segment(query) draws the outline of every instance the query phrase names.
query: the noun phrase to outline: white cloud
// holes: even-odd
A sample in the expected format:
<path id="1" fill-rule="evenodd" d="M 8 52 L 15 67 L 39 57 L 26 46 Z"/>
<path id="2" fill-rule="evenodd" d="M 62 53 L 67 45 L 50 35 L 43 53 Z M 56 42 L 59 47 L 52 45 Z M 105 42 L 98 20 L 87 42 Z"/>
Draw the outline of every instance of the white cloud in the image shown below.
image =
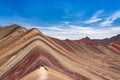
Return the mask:
<path id="1" fill-rule="evenodd" d="M 101 39 L 113 36 L 117 34 L 119 34 L 120 30 L 120 26 L 116 27 L 107 28 L 105 27 L 98 28 L 92 27 L 87 27 L 81 26 L 69 25 L 69 27 L 65 28 L 63 27 L 65 26 L 63 26 L 59 25 L 61 26 L 57 26 L 45 27 L 36 27 L 40 29 L 40 31 L 41 31 L 45 34 L 49 36 L 61 39 L 68 39 L 66 38 L 73 39 L 79 39 L 87 36 L 93 39 Z"/>
<path id="2" fill-rule="evenodd" d="M 102 10 L 97 11 L 89 20 L 88 20 L 84 22 L 84 23 L 88 24 L 97 22 L 103 19 L 99 18 L 98 19 L 99 15 L 104 11 Z"/>
<path id="3" fill-rule="evenodd" d="M 14 18 L 16 19 L 13 18 L 11 21 L 11 18 L 7 18 L 3 20 L 3 18 L 0 19 L 0 24 L 5 25 L 7 25 L 15 23 L 19 24 L 18 23 L 24 27 L 26 27 L 28 29 L 35 27 L 39 29 L 40 29 L 40 31 L 49 36 L 54 37 L 61 39 L 67 39 L 65 38 L 74 39 L 78 39 L 88 36 L 91 38 L 99 39 L 113 36 L 120 33 L 120 26 L 114 27 L 108 28 L 110 27 L 93 27 L 95 26 L 91 27 L 87 27 L 81 26 L 70 25 L 70 23 L 68 22 L 64 22 L 57 26 L 56 25 L 52 25 L 48 27 L 35 26 L 25 23 L 25 21 L 22 21 L 26 19 L 20 18 L 16 17 L 19 19 Z M 106 25 L 113 23 L 114 21 L 115 20 L 119 18 L 120 16 L 120 11 L 118 11 L 113 14 L 114 15 L 109 16 L 107 21 L 105 22 L 109 24 Z M 95 14 L 98 15 L 98 13 Z M 99 13 L 100 15 L 100 12 Z M 67 25 L 64 25 L 65 24 Z"/>
<path id="4" fill-rule="evenodd" d="M 68 25 L 71 23 L 68 21 L 63 21 L 63 24 Z"/>
<path id="5" fill-rule="evenodd" d="M 120 19 L 120 11 L 116 11 L 116 12 L 111 15 L 112 16 L 107 17 L 105 21 L 100 24 L 100 26 L 104 27 L 105 26 L 110 26 L 113 25 L 111 24 L 115 22 L 114 21 L 118 19 L 119 17 Z"/>

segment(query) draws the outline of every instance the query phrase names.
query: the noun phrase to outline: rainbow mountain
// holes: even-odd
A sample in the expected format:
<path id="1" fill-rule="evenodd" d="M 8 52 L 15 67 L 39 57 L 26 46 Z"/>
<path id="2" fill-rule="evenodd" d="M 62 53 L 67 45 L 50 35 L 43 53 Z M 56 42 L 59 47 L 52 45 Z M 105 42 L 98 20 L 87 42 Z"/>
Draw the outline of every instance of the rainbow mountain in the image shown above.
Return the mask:
<path id="1" fill-rule="evenodd" d="M 45 35 L 37 29 L 33 28 L 29 30 L 21 26 L 17 25 L 10 25 L 12 26 L 8 26 L 0 27 L 0 80 L 120 80 L 120 34 L 117 35 L 110 38 L 102 39 L 91 39 L 88 37 L 83 38 L 78 40 L 69 40 L 71 39 L 62 40 Z"/>

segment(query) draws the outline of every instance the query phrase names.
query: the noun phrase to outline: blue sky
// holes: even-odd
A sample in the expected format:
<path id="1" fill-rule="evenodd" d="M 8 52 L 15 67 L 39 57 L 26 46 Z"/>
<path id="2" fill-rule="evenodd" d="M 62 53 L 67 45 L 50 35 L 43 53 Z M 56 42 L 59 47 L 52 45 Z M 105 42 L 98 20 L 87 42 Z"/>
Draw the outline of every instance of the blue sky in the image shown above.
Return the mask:
<path id="1" fill-rule="evenodd" d="M 116 35 L 120 33 L 120 4 L 119 6 L 120 0 L 0 0 L 0 25 L 2 26 L 14 24 L 18 24 L 23 26 L 29 29 L 33 27 L 39 28 L 43 33 L 49 36 L 50 36 L 62 39 L 70 38 L 71 39 L 79 39 L 83 37 L 89 36 L 91 38 L 103 38 L 110 37 L 114 35 Z"/>

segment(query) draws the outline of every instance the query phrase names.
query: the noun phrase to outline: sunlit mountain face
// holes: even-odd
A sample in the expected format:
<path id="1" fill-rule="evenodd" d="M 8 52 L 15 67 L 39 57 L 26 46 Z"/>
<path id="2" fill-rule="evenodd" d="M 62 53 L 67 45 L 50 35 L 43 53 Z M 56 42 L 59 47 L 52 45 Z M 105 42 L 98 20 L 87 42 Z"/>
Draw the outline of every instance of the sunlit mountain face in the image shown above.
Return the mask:
<path id="1" fill-rule="evenodd" d="M 96 0 L 98 1 L 82 0 L 0 0 L 0 80 L 120 80 L 120 34 L 120 0 Z"/>
<path id="2" fill-rule="evenodd" d="M 88 37 L 83 38 L 78 40 L 69 40 L 71 39 L 62 40 L 52 37 L 46 35 L 41 32 L 36 28 L 33 28 L 29 30 L 21 26 L 17 25 L 12 25 L 10 26 L 5 26 L 0 28 L 0 80 L 51 80 L 119 80 L 120 78 L 119 73 L 120 75 L 120 69 L 119 71 L 120 65 L 120 34 L 114 36 L 110 38 L 100 39 L 91 39 Z"/>

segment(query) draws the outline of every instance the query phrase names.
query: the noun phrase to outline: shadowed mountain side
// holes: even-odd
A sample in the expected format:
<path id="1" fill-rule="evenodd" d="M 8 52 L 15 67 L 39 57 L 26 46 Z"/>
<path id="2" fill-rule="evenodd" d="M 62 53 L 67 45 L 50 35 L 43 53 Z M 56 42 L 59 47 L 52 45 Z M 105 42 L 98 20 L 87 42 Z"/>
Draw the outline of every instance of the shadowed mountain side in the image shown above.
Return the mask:
<path id="1" fill-rule="evenodd" d="M 91 40 L 98 44 L 103 45 L 107 45 L 113 42 L 116 43 L 120 43 L 120 34 L 117 35 L 110 38 L 106 38 L 101 40 L 97 39 L 96 39 Z"/>
<path id="2" fill-rule="evenodd" d="M 25 80 L 36 80 L 40 78 L 39 71 L 41 70 L 39 69 L 42 65 L 43 68 L 45 66 L 48 71 L 48 76 L 46 80 L 97 80 L 119 80 L 120 78 L 119 73 L 120 75 L 120 48 L 119 43 L 118 45 L 119 40 L 116 41 L 118 42 L 112 41 L 107 45 L 108 44 L 101 45 L 101 43 L 97 43 L 87 37 L 79 40 L 72 40 L 66 39 L 68 40 L 62 40 L 54 38 L 47 36 L 42 33 L 37 29 L 34 28 L 30 30 L 28 30 L 24 28 L 17 25 L 10 25 L 12 26 L 5 27 L 1 27 L 0 30 L 1 33 L 0 36 L 0 80 L 20 80 L 18 79 Z M 26 79 L 26 77 L 28 78 L 30 79 Z M 30 74 L 35 74 L 33 75 Z"/>

